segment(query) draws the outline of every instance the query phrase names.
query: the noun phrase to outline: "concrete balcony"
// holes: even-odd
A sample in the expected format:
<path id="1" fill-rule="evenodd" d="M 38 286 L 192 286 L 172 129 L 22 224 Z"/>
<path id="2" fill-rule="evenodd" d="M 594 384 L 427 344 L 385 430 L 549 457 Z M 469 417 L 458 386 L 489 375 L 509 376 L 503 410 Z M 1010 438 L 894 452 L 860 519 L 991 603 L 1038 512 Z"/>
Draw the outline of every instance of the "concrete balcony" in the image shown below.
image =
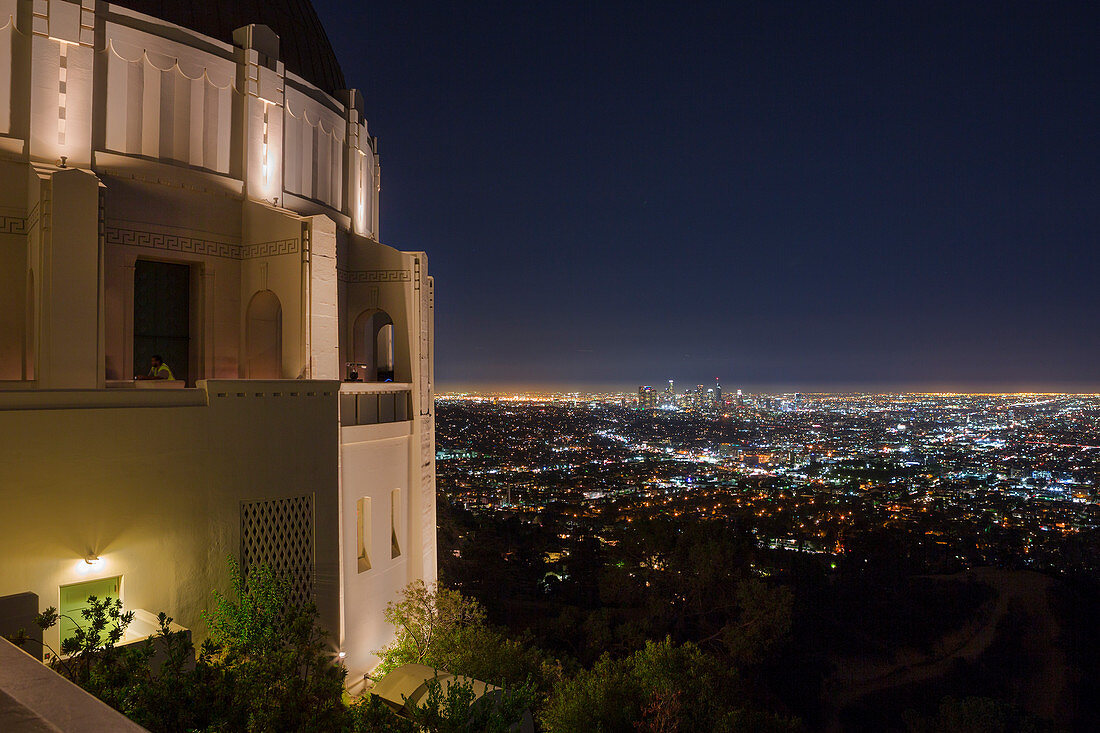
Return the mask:
<path id="1" fill-rule="evenodd" d="M 411 396 L 412 385 L 407 383 L 397 383 L 343 382 L 340 386 L 340 426 L 345 427 L 397 423 L 409 421 L 412 415 Z"/>

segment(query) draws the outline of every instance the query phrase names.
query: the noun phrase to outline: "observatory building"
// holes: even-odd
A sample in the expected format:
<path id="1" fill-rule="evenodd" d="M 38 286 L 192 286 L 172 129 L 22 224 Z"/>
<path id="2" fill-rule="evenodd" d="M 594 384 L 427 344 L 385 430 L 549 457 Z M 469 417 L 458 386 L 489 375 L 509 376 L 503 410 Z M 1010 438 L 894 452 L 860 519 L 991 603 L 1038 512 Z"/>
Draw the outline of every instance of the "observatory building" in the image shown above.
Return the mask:
<path id="1" fill-rule="evenodd" d="M 0 636 L 29 625 L 34 610 L 52 605 L 76 615 L 88 595 L 114 595 L 138 615 L 133 635 L 141 634 L 146 613 L 164 611 L 202 638 L 201 612 L 227 583 L 229 563 L 268 564 L 291 578 L 296 597 L 313 600 L 354 681 L 377 662 L 373 654 L 391 638 L 381 611 L 409 581 L 436 579 L 433 384 L 433 288 L 424 253 L 400 251 L 381 243 L 378 222 L 379 160 L 360 94 L 348 85 L 309 0 L 228 0 L 211 4 L 162 0 L 0 0 L 0 508 Z M 64 624 L 45 633 L 52 647 L 72 629 Z M 145 380 L 154 354 L 170 369 Z"/>

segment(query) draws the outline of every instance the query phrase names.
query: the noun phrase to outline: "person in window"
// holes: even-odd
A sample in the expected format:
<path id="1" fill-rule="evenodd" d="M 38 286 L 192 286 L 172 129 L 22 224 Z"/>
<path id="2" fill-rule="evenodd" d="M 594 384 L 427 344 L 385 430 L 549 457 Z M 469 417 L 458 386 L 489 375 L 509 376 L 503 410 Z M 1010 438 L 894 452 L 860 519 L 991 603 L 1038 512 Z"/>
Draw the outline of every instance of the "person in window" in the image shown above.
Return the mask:
<path id="1" fill-rule="evenodd" d="M 153 355 L 151 358 L 151 367 L 148 375 L 134 377 L 139 380 L 174 380 L 174 376 L 170 368 L 163 361 L 161 355 Z"/>

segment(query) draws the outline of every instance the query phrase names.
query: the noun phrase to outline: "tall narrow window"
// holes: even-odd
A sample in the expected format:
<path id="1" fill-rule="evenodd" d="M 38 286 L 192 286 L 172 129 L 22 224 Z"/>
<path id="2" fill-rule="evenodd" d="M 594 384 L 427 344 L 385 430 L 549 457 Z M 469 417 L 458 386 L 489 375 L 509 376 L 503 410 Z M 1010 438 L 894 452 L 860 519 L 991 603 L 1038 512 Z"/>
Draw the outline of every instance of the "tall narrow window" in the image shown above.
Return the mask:
<path id="1" fill-rule="evenodd" d="M 169 367 L 177 380 L 190 381 L 189 367 L 190 359 L 190 265 L 153 261 L 137 260 L 135 264 L 134 287 L 134 373 L 144 375 L 150 370 L 150 356 L 158 355 Z"/>
<path id="2" fill-rule="evenodd" d="M 368 496 L 358 499 L 356 508 L 357 520 L 357 565 L 359 573 L 365 572 L 371 569 L 370 555 L 371 537 L 371 500 Z"/>
<path id="3" fill-rule="evenodd" d="M 393 489 L 391 492 L 391 510 L 390 514 L 391 522 L 391 559 L 395 559 L 401 556 L 400 535 L 399 531 L 401 524 L 401 489 Z"/>

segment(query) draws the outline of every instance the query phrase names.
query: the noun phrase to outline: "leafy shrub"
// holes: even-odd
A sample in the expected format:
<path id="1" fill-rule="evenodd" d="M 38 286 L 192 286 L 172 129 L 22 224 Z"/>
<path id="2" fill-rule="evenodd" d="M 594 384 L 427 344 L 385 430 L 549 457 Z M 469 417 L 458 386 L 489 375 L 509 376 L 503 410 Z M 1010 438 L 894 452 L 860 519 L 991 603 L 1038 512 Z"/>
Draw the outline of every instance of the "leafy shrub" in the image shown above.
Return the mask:
<path id="1" fill-rule="evenodd" d="M 370 698 L 348 706 L 343 701 L 346 670 L 328 647 L 313 604 L 297 606 L 289 602 L 288 583 L 266 567 L 252 568 L 246 582 L 235 563 L 230 562 L 231 596 L 215 595 L 214 609 L 204 615 L 212 634 L 197 653 L 186 632 L 172 632 L 170 617 L 159 613 L 159 632 L 141 643 L 118 646 L 134 614 L 123 612 L 119 600 L 90 598 L 72 638 L 62 643 L 61 654 L 51 654 L 52 667 L 153 733 L 193 731 L 352 731 L 356 733 L 414 730 L 379 701 Z M 56 608 L 48 608 L 35 621 L 44 630 L 60 620 Z"/>

